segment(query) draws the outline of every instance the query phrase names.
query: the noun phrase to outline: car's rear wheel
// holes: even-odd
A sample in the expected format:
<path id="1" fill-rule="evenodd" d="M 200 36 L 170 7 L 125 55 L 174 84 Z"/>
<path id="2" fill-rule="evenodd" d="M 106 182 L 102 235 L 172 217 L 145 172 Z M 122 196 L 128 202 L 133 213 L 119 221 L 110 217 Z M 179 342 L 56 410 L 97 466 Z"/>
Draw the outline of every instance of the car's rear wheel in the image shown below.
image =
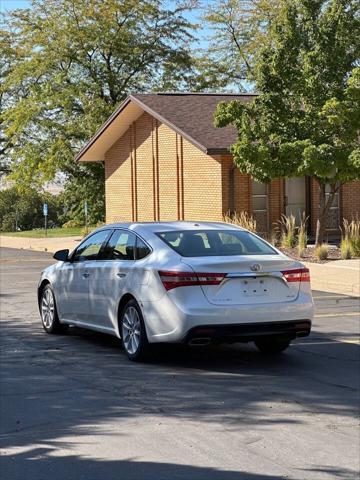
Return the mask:
<path id="1" fill-rule="evenodd" d="M 125 306 L 122 312 L 120 321 L 122 345 L 129 359 L 133 361 L 143 361 L 148 357 L 149 351 L 149 344 L 147 338 L 143 317 L 139 306 L 135 300 L 130 300 Z"/>
<path id="2" fill-rule="evenodd" d="M 56 334 L 63 333 L 67 330 L 67 326 L 60 323 L 56 307 L 55 297 L 52 289 L 49 284 L 44 287 L 41 293 L 40 302 L 40 313 L 43 327 L 46 332 L 50 334 Z"/>
<path id="3" fill-rule="evenodd" d="M 278 354 L 286 350 L 289 346 L 291 342 L 291 339 L 278 338 L 274 338 L 259 339 L 255 341 L 255 346 L 259 349 L 261 353 L 268 354 Z"/>

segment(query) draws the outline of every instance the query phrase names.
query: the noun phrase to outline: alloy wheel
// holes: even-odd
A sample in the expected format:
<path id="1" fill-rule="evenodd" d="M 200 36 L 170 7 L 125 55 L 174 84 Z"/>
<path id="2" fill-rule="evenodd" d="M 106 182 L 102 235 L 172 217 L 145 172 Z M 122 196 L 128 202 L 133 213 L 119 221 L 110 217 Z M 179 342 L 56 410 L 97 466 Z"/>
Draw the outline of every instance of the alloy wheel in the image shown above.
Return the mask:
<path id="1" fill-rule="evenodd" d="M 42 319 L 44 325 L 47 329 L 51 328 L 54 321 L 55 309 L 54 300 L 53 295 L 50 289 L 46 289 L 42 297 L 41 305 L 41 309 Z"/>
<path id="2" fill-rule="evenodd" d="M 139 347 L 141 334 L 141 324 L 139 315 L 137 310 L 134 306 L 129 306 L 125 311 L 122 323 L 122 333 L 123 343 L 125 348 L 128 353 L 132 355 L 136 353 Z"/>

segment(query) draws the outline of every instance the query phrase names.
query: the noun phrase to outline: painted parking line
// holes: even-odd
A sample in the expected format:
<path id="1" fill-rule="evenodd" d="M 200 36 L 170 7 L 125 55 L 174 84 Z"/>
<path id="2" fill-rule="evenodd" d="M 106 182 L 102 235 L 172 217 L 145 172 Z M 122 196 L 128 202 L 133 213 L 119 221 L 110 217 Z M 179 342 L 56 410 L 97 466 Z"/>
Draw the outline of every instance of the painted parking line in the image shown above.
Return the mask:
<path id="1" fill-rule="evenodd" d="M 293 346 L 301 345 L 302 346 L 323 345 L 335 344 L 344 343 L 352 344 L 360 346 L 360 338 L 337 338 L 331 340 L 321 341 L 321 340 L 317 342 L 315 341 L 311 342 L 313 341 L 305 342 L 305 341 L 293 343 Z"/>
<path id="2" fill-rule="evenodd" d="M 335 313 L 317 314 L 313 317 L 317 318 L 336 317 L 352 316 L 356 317 L 356 316 L 360 318 L 360 312 L 346 312 L 342 313 L 339 312 Z"/>
<path id="3" fill-rule="evenodd" d="M 41 262 L 45 262 L 50 259 L 43 258 L 41 259 L 0 259 L 0 264 L 12 264 L 28 262 L 29 263 Z"/>
<path id="4" fill-rule="evenodd" d="M 355 338 L 353 339 L 349 338 L 351 339 L 343 338 L 345 339 L 341 339 L 337 340 L 343 343 L 346 343 L 355 344 L 360 346 L 360 338 Z"/>
<path id="5" fill-rule="evenodd" d="M 337 265 L 331 264 L 333 265 L 328 264 L 326 264 L 332 268 L 346 269 L 349 270 L 359 271 L 359 266 L 353 266 L 341 265 Z"/>
<path id="6" fill-rule="evenodd" d="M 319 302 L 321 301 L 336 300 L 360 300 L 360 297 L 358 296 L 351 295 L 345 294 L 338 294 L 340 295 L 313 296 L 313 299 Z"/>

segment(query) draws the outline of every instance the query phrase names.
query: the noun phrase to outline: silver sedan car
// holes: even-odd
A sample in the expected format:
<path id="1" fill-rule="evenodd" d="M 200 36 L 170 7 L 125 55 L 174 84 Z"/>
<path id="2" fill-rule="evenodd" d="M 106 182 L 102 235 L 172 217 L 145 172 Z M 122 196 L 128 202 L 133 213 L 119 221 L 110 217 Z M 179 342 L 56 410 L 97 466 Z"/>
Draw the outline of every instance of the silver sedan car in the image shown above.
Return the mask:
<path id="1" fill-rule="evenodd" d="M 43 327 L 47 333 L 59 333 L 73 325 L 114 335 L 120 338 L 127 356 L 132 360 L 144 359 L 155 343 L 184 343 L 198 346 L 213 343 L 254 341 L 259 350 L 266 353 L 278 353 L 286 349 L 294 337 L 309 335 L 314 309 L 310 286 L 309 271 L 300 263 L 288 257 L 258 236 L 244 229 L 226 223 L 160 222 L 156 223 L 119 223 L 102 227 L 89 234 L 74 251 L 60 250 L 53 257 L 59 261 L 42 272 L 38 288 L 38 300 Z"/>

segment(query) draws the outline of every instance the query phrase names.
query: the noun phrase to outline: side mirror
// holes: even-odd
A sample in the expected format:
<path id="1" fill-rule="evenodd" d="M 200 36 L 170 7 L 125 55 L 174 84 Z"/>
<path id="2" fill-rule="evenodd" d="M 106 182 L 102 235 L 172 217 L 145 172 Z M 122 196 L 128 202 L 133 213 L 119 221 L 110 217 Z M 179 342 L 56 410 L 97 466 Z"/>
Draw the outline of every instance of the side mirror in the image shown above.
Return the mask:
<path id="1" fill-rule="evenodd" d="M 53 258 L 57 260 L 62 261 L 64 262 L 69 260 L 69 249 L 64 249 L 62 250 L 56 251 L 53 256 Z"/>

